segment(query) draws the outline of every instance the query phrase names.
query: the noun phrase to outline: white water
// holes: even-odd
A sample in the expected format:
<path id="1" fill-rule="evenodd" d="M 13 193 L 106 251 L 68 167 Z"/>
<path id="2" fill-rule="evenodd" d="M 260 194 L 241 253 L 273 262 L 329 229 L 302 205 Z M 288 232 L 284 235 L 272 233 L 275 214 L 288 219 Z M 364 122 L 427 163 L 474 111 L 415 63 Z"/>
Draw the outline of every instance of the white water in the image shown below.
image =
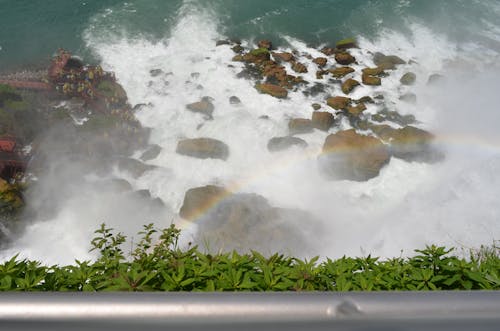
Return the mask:
<path id="1" fill-rule="evenodd" d="M 397 69 L 376 88 L 360 87 L 352 94 L 353 98 L 383 93 L 389 106 L 403 114 L 414 114 L 422 127 L 442 135 L 448 158 L 439 164 L 410 163 L 393 158 L 377 178 L 365 182 L 327 181 L 318 174 L 316 158 L 328 133 L 318 131 L 299 136 L 309 142 L 308 150 L 293 149 L 273 154 L 268 152 L 266 146 L 269 138 L 287 135 L 287 118 L 311 116 L 311 103 L 320 102 L 326 110 L 325 95 L 307 99 L 301 92 L 290 93 L 287 100 L 279 100 L 256 92 L 251 81 L 235 78 L 243 65 L 230 61 L 234 54 L 228 46 L 215 47 L 217 24 L 212 14 L 199 12 L 188 4 L 183 9 L 170 38 L 158 43 L 120 37 L 103 40 L 89 33 L 86 38 L 89 46 L 101 57 L 103 67 L 114 72 L 127 91 L 131 104 L 151 103 L 136 114 L 143 125 L 153 128 L 151 143 L 159 144 L 163 150 L 157 158 L 149 162 L 160 167 L 135 180 L 124 174 L 117 174 L 130 181 L 135 189 L 149 189 L 153 196 L 161 198 L 174 211 L 149 217 L 137 206 L 114 202 L 113 197 L 90 193 L 67 197 L 67 203 L 56 217 L 33 224 L 4 256 L 15 253 L 53 263 L 70 263 L 75 259 L 91 258 L 88 248 L 92 233 L 102 221 L 128 235 L 135 234 L 142 224 L 155 221 L 158 227 L 181 221 L 177 215 L 187 189 L 214 183 L 239 191 L 263 195 L 273 206 L 306 210 L 314 214 L 327 229 L 320 234 L 311 234 L 315 254 L 332 257 L 367 254 L 396 257 L 428 244 L 471 247 L 487 244 L 500 237 L 500 205 L 498 201 L 500 178 L 500 140 L 493 127 L 497 115 L 489 116 L 493 102 L 486 102 L 487 107 L 475 109 L 467 103 L 469 91 L 452 84 L 430 89 L 426 85 L 427 77 L 434 72 L 452 75 L 448 68 L 470 60 L 467 50 L 459 49 L 444 37 L 435 35 L 423 26 L 411 25 L 415 35 L 410 40 L 395 32 L 385 31 L 376 42 L 360 39 L 361 48 L 352 52 L 361 64 L 372 66 L 370 52 L 380 51 L 417 62 Z M 228 161 L 189 158 L 175 153 L 177 140 L 184 138 L 207 137 L 223 140 L 231 148 Z M 204 96 L 213 97 L 215 108 L 213 121 L 207 121 L 200 115 L 185 111 L 185 105 L 199 100 Z M 489 86 L 475 92 L 478 100 L 494 100 L 496 83 L 493 78 Z M 399 82 L 400 75 L 410 70 L 418 75 L 417 85 L 403 88 Z M 290 48 L 316 56 L 322 54 L 289 37 Z M 405 104 L 397 99 L 408 90 L 417 93 L 418 105 Z M 235 233 L 233 241 L 242 235 L 254 236 L 254 248 L 266 251 L 267 243 L 259 241 L 258 234 Z M 315 64 L 303 59 L 311 71 L 303 77 L 308 81 L 314 81 Z M 197 231 L 196 223 L 188 226 L 183 223 L 186 240 Z M 230 105 L 228 100 L 233 94 L 242 100 L 241 106 Z M 149 72 L 157 68 L 168 74 L 152 77 Z M 481 73 L 488 65 L 473 68 L 478 71 L 476 82 L 481 82 Z M 341 94 L 338 86 L 331 85 L 330 95 Z M 486 54 L 493 64 L 499 54 Z M 377 106 L 369 105 L 367 112 L 376 113 Z M 360 64 L 353 78 L 359 79 Z M 301 254 L 293 250 L 293 243 L 289 243 L 291 253 Z M 269 120 L 259 119 L 263 114 L 269 116 Z M 463 126 L 468 121 L 478 125 Z M 471 116 L 455 117 L 466 112 Z"/>

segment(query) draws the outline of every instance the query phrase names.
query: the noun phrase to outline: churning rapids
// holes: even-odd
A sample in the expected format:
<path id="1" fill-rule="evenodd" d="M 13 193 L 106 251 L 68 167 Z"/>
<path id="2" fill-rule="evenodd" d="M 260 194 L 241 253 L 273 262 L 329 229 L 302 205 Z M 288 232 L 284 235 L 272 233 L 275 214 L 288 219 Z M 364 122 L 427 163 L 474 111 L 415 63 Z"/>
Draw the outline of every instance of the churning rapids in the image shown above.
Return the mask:
<path id="1" fill-rule="evenodd" d="M 318 130 L 298 135 L 308 143 L 308 148 L 295 147 L 271 154 L 266 147 L 270 138 L 288 135 L 288 121 L 292 118 L 310 118 L 313 103 L 320 103 L 324 111 L 329 109 L 325 102 L 327 96 L 341 94 L 339 85 L 327 84 L 325 91 L 314 96 L 302 94 L 304 87 L 289 93 L 287 99 L 279 99 L 257 92 L 254 80 L 236 77 L 244 65 L 231 60 L 235 54 L 228 45 L 216 46 L 216 41 L 226 38 L 218 32 L 218 17 L 187 2 L 181 8 L 174 29 L 160 42 L 123 35 L 109 35 L 89 27 L 85 34 L 85 42 L 100 60 L 106 70 L 114 71 L 118 80 L 126 89 L 131 105 L 144 104 L 135 114 L 144 126 L 152 128 L 150 142 L 161 146 L 160 155 L 147 163 L 158 166 L 136 179 L 118 169 L 111 175 L 128 180 L 135 189 L 145 189 L 163 201 L 167 207 L 153 212 L 136 201 L 118 198 L 112 194 L 85 187 L 67 191 L 63 206 L 55 216 L 32 223 L 2 256 L 7 257 L 19 252 L 23 256 L 53 263 L 67 263 L 93 257 L 88 251 L 93 232 L 103 222 L 132 238 L 145 223 L 155 222 L 158 227 L 165 227 L 173 222 L 183 228 L 183 242 L 195 241 L 203 250 L 255 249 L 267 254 L 279 248 L 283 253 L 305 256 L 319 255 L 332 257 L 367 254 L 390 257 L 408 254 L 426 244 L 436 244 L 467 248 L 490 244 L 500 236 L 500 144 L 498 94 L 500 72 L 498 52 L 479 43 L 457 44 L 417 22 L 409 22 L 410 36 L 387 30 L 374 39 L 358 37 L 358 48 L 351 51 L 359 63 L 355 68 L 373 67 L 373 53 L 394 54 L 409 62 L 393 71 L 377 87 L 363 86 L 356 88 L 350 97 L 383 95 L 387 107 L 404 115 L 411 114 L 418 120 L 416 125 L 435 134 L 437 147 L 445 154 L 444 161 L 432 164 L 406 161 L 393 157 L 376 178 L 360 182 L 346 180 L 332 181 L 325 179 L 318 170 L 317 158 L 328 134 L 351 127 L 346 119 L 326 132 Z M 268 240 L 267 226 L 224 224 L 220 230 L 224 238 L 206 237 L 216 225 L 215 207 L 205 213 L 212 213 L 211 220 L 185 221 L 178 214 L 187 189 L 210 184 L 227 187 L 234 193 L 251 193 L 261 195 L 271 206 L 305 211 L 310 217 L 280 220 L 280 233 Z M 182 138 L 210 137 L 224 142 L 230 147 L 228 160 L 191 158 L 176 153 L 177 142 Z M 310 70 L 302 76 L 309 83 L 322 82 L 315 75 L 315 64 L 304 55 L 325 56 L 300 40 L 285 36 L 289 46 L 284 51 L 296 50 Z M 213 121 L 185 110 L 187 104 L 198 101 L 208 95 L 214 104 Z M 82 175 L 68 168 L 66 173 L 57 175 L 57 185 L 71 185 L 72 179 Z M 401 85 L 399 78 L 409 70 L 416 74 L 416 83 L 410 87 Z M 437 73 L 443 75 L 446 81 L 438 85 L 427 85 L 428 76 Z M 415 104 L 400 100 L 400 96 L 410 91 L 418 97 Z M 298 242 L 288 233 L 299 233 L 307 238 L 307 248 Z M 371 103 L 365 112 L 375 114 L 381 106 Z M 242 40 L 242 46 L 255 49 L 255 40 Z M 229 103 L 231 95 L 240 98 L 241 104 Z M 360 73 L 353 77 L 361 81 Z"/>

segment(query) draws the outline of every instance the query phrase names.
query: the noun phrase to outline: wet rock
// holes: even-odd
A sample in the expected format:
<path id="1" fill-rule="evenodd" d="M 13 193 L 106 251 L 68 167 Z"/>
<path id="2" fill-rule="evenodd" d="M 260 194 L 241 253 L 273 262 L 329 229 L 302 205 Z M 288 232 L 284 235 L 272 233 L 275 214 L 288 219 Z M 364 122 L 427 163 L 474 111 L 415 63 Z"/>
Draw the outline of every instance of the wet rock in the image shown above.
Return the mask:
<path id="1" fill-rule="evenodd" d="M 434 85 L 439 83 L 443 81 L 444 80 L 444 76 L 439 74 L 433 74 L 429 76 L 427 83 L 427 85 Z"/>
<path id="2" fill-rule="evenodd" d="M 217 40 L 216 42 L 216 46 L 229 45 L 231 44 L 231 41 L 229 40 Z"/>
<path id="3" fill-rule="evenodd" d="M 241 103 L 241 100 L 236 96 L 231 96 L 229 99 L 229 103 L 232 105 L 236 105 Z"/>
<path id="4" fill-rule="evenodd" d="M 314 110 L 319 110 L 321 107 L 321 105 L 317 103 L 314 103 L 311 105 Z"/>
<path id="5" fill-rule="evenodd" d="M 329 106 L 336 110 L 346 109 L 350 104 L 351 103 L 351 99 L 347 97 L 337 96 L 335 97 L 331 97 L 327 99 L 327 102 L 328 106 Z"/>
<path id="6" fill-rule="evenodd" d="M 11 184 L 4 180 L 5 179 L 0 178 L 0 217 L 8 217 L 19 212 L 24 206 L 24 200 L 22 195 L 22 191 L 21 187 L 17 184 Z"/>
<path id="7" fill-rule="evenodd" d="M 156 158 L 160 153 L 162 149 L 159 145 L 155 144 L 151 145 L 150 145 L 146 151 L 140 156 L 140 159 L 145 162 Z"/>
<path id="8" fill-rule="evenodd" d="M 314 59 L 313 60 L 312 62 L 316 64 L 320 67 L 324 67 L 327 63 L 327 58 L 323 57 L 318 57 Z"/>
<path id="9" fill-rule="evenodd" d="M 387 121 L 395 123 L 404 126 L 411 124 L 415 122 L 415 118 L 414 116 L 410 114 L 404 115 L 399 114 L 397 111 L 390 111 L 386 109 L 383 109 L 376 114 L 372 115 L 372 120 L 379 122 Z"/>
<path id="10" fill-rule="evenodd" d="M 179 215 L 183 218 L 189 220 L 194 220 L 200 216 L 215 204 L 230 194 L 230 192 L 224 188 L 219 186 L 207 185 L 207 186 L 189 189 L 185 194 L 183 204 L 180 210 Z"/>
<path id="11" fill-rule="evenodd" d="M 377 136 L 381 139 L 386 142 L 390 141 L 391 137 L 392 137 L 395 130 L 394 128 L 386 124 L 376 125 L 378 124 L 369 124 L 369 129 Z"/>
<path id="12" fill-rule="evenodd" d="M 267 145 L 267 149 L 271 152 L 275 152 L 285 150 L 294 146 L 300 147 L 305 149 L 308 145 L 306 141 L 300 138 L 291 136 L 286 136 L 284 137 L 274 137 L 270 139 Z"/>
<path id="13" fill-rule="evenodd" d="M 292 70 L 293 70 L 298 73 L 307 73 L 307 67 L 303 64 L 298 62 L 294 62 L 292 66 Z"/>
<path id="14" fill-rule="evenodd" d="M 356 40 L 352 38 L 348 38 L 338 41 L 336 44 L 336 48 L 339 49 L 357 48 Z"/>
<path id="15" fill-rule="evenodd" d="M 302 92 L 305 96 L 309 96 L 313 97 L 316 96 L 320 94 L 326 93 L 326 88 L 325 84 L 319 83 L 315 83 L 314 85 L 302 91 L 304 92 Z"/>
<path id="16" fill-rule="evenodd" d="M 400 82 L 404 85 L 413 85 L 416 81 L 416 76 L 415 74 L 411 72 L 407 72 L 401 77 Z"/>
<path id="17" fill-rule="evenodd" d="M 336 78 L 341 78 L 345 76 L 350 73 L 354 72 L 355 71 L 353 68 L 349 67 L 338 67 L 336 68 L 331 69 L 327 70 L 331 73 L 331 75 Z"/>
<path id="18" fill-rule="evenodd" d="M 335 58 L 336 62 L 342 65 L 349 65 L 355 62 L 356 61 L 354 57 L 353 56 L 346 52 L 343 52 L 335 54 Z"/>
<path id="19" fill-rule="evenodd" d="M 415 104 L 417 100 L 417 96 L 413 93 L 407 93 L 399 97 L 400 100 L 408 103 Z"/>
<path id="20" fill-rule="evenodd" d="M 355 117 L 359 117 L 361 113 L 365 110 L 366 110 L 366 107 L 364 103 L 359 103 L 359 104 L 355 106 L 351 106 L 347 107 L 347 113 L 351 116 Z"/>
<path id="21" fill-rule="evenodd" d="M 362 73 L 365 75 L 372 76 L 378 76 L 382 77 L 387 75 L 383 68 L 381 67 L 376 67 L 374 68 L 366 68 L 362 69 Z"/>
<path id="22" fill-rule="evenodd" d="M 326 139 L 324 144 L 322 153 L 318 159 L 320 168 L 322 172 L 327 178 L 335 180 L 340 180 L 344 179 L 358 181 L 364 181 L 376 177 L 384 165 L 388 163 L 390 159 L 390 155 L 385 145 L 378 138 L 357 134 L 354 129 L 342 131 L 329 135 Z"/>
<path id="23" fill-rule="evenodd" d="M 360 84 L 357 80 L 351 79 L 347 79 L 342 85 L 341 87 L 342 91 L 344 94 L 348 94 L 351 93 L 354 88 L 360 85 Z"/>
<path id="24" fill-rule="evenodd" d="M 393 156 L 407 161 L 430 162 L 440 161 L 443 155 L 432 147 L 432 141 L 434 140 L 434 136 L 430 133 L 424 130 L 411 126 L 406 126 L 406 127 L 392 131 L 390 143 L 391 147 L 391 152 Z"/>
<path id="25" fill-rule="evenodd" d="M 122 171 L 128 172 L 133 178 L 138 178 L 143 175 L 146 171 L 148 171 L 152 170 L 156 168 L 155 166 L 146 164 L 138 160 L 131 158 L 119 158 L 118 163 L 117 161 L 118 168 Z"/>
<path id="26" fill-rule="evenodd" d="M 369 96 L 365 96 L 359 99 L 355 100 L 356 103 L 374 103 L 373 99 Z"/>
<path id="27" fill-rule="evenodd" d="M 277 85 L 263 83 L 265 84 L 256 84 L 255 88 L 261 93 L 268 94 L 274 97 L 279 98 L 286 98 L 288 94 L 287 90 L 284 88 Z"/>
<path id="28" fill-rule="evenodd" d="M 238 44 L 236 45 L 231 48 L 233 51 L 234 52 L 240 54 L 244 52 L 244 48 L 240 45 Z"/>
<path id="29" fill-rule="evenodd" d="M 379 77 L 363 74 L 362 77 L 362 82 L 364 85 L 377 86 L 381 85 L 381 78 Z"/>
<path id="30" fill-rule="evenodd" d="M 313 127 L 320 130 L 324 131 L 328 131 L 334 124 L 335 120 L 334 115 L 329 112 L 326 112 L 314 111 L 311 119 Z"/>
<path id="31" fill-rule="evenodd" d="M 329 72 L 326 70 L 319 70 L 317 71 L 316 72 L 316 78 L 319 79 L 323 79 L 323 76 L 327 74 Z"/>
<path id="32" fill-rule="evenodd" d="M 262 73 L 258 67 L 249 65 L 245 65 L 244 69 L 236 75 L 237 78 L 241 78 L 251 80 L 260 80 L 262 77 Z"/>
<path id="33" fill-rule="evenodd" d="M 313 131 L 313 125 L 311 120 L 303 118 L 294 118 L 289 121 L 288 126 L 291 135 L 292 134 L 298 134 L 309 133 Z"/>
<path id="34" fill-rule="evenodd" d="M 258 48 L 264 48 L 268 50 L 271 50 L 272 48 L 272 42 L 268 40 L 260 40 L 258 43 Z"/>
<path id="35" fill-rule="evenodd" d="M 398 65 L 402 64 L 406 64 L 406 62 L 397 56 L 393 55 L 385 55 L 382 53 L 378 52 L 374 54 L 373 60 L 374 62 L 377 66 L 386 70 L 389 69 L 393 69 Z"/>
<path id="36" fill-rule="evenodd" d="M 243 55 L 243 59 L 245 62 L 259 64 L 265 61 L 269 61 L 270 59 L 270 53 L 268 49 L 266 48 L 259 48 L 257 49 L 252 50 L 248 53 Z"/>
<path id="37" fill-rule="evenodd" d="M 186 109 L 192 112 L 203 114 L 208 119 L 212 119 L 212 115 L 214 110 L 214 106 L 209 97 L 203 97 L 200 101 L 196 102 L 186 105 Z"/>
<path id="38" fill-rule="evenodd" d="M 295 59 L 292 53 L 286 52 L 276 53 L 278 52 L 273 52 L 272 54 L 275 59 L 279 61 L 282 61 L 289 62 Z"/>
<path id="39" fill-rule="evenodd" d="M 185 139 L 178 142 L 176 150 L 176 153 L 192 157 L 203 159 L 211 158 L 216 159 L 226 160 L 229 156 L 229 147 L 223 142 L 215 139 L 209 138 L 195 138 L 193 139 Z"/>
<path id="40" fill-rule="evenodd" d="M 324 54 L 328 56 L 330 56 L 336 53 L 338 51 L 334 48 L 329 47 L 325 47 L 320 50 L 323 54 Z"/>
<path id="41" fill-rule="evenodd" d="M 152 69 L 151 71 L 150 69 L 150 73 L 149 71 L 151 77 L 156 77 L 162 74 L 163 74 L 163 70 L 161 69 Z"/>

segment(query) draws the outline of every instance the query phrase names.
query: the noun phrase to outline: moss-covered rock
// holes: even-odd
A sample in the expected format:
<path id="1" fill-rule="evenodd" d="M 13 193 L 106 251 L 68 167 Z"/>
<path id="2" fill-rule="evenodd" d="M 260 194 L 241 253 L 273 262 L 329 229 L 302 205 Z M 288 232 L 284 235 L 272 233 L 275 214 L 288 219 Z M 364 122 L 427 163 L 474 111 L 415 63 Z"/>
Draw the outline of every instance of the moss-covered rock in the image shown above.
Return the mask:
<path id="1" fill-rule="evenodd" d="M 341 40 L 336 43 L 336 48 L 339 49 L 345 49 L 358 47 L 355 39 L 353 38 L 347 38 L 342 40 Z"/>
<path id="2" fill-rule="evenodd" d="M 320 130 L 324 131 L 328 131 L 334 124 L 335 120 L 334 115 L 329 112 L 326 112 L 314 111 L 311 119 L 313 127 Z"/>
<path id="3" fill-rule="evenodd" d="M 416 74 L 412 72 L 407 72 L 401 77 L 400 82 L 404 85 L 413 85 L 416 81 Z"/>
<path id="4" fill-rule="evenodd" d="M 265 83 L 261 84 L 256 84 L 255 88 L 261 93 L 268 94 L 274 97 L 279 98 L 286 98 L 288 94 L 287 90 L 284 88 L 277 85 Z"/>
<path id="5" fill-rule="evenodd" d="M 349 67 L 335 67 L 337 68 L 329 69 L 328 72 L 330 72 L 333 77 L 337 78 L 341 78 L 355 71 L 353 68 Z"/>
<path id="6" fill-rule="evenodd" d="M 310 119 L 300 118 L 294 118 L 289 121 L 288 126 L 290 134 L 298 134 L 309 133 L 313 131 L 313 124 L 311 120 Z"/>
<path id="7" fill-rule="evenodd" d="M 342 91 L 344 94 L 348 94 L 351 93 L 354 88 L 360 85 L 360 84 L 357 80 L 351 79 L 347 79 L 341 86 Z"/>
<path id="8" fill-rule="evenodd" d="M 285 136 L 283 137 L 274 137 L 270 139 L 267 145 L 267 149 L 271 152 L 276 152 L 280 151 L 285 150 L 294 146 L 296 146 L 302 148 L 306 148 L 308 145 L 306 141 L 300 138 L 291 136 Z"/>
<path id="9" fill-rule="evenodd" d="M 336 110 L 347 109 L 347 108 L 350 104 L 352 100 L 350 98 L 341 96 L 337 96 L 335 97 L 331 97 L 327 99 L 327 102 L 328 106 L 329 106 Z"/>
<path id="10" fill-rule="evenodd" d="M 216 159 L 226 160 L 229 156 L 229 147 L 223 142 L 215 139 L 209 138 L 196 138 L 194 139 L 185 139 L 178 142 L 176 150 L 176 153 L 192 157 L 203 159 L 211 158 Z"/>
<path id="11" fill-rule="evenodd" d="M 344 179 L 358 181 L 365 181 L 378 175 L 382 167 L 390 161 L 390 155 L 385 145 L 378 138 L 358 134 L 354 129 L 334 133 L 327 137 L 324 144 L 322 153 L 318 159 L 320 168 L 322 172 L 327 178 L 337 180 Z"/>

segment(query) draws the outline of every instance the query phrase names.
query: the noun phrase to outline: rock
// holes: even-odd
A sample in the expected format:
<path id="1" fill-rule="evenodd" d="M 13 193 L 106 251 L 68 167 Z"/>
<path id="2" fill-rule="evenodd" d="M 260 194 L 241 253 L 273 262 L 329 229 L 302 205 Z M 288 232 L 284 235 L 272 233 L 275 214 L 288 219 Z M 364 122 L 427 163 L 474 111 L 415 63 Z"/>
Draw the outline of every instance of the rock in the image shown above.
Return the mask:
<path id="1" fill-rule="evenodd" d="M 369 96 L 365 96 L 359 99 L 355 100 L 356 103 L 374 103 L 373 99 Z"/>
<path id="2" fill-rule="evenodd" d="M 366 85 L 374 86 L 378 86 L 381 85 L 381 78 L 364 74 L 362 76 L 362 83 Z"/>
<path id="3" fill-rule="evenodd" d="M 340 180 L 344 179 L 358 181 L 364 181 L 376 177 L 379 173 L 382 167 L 390 161 L 390 155 L 385 145 L 378 138 L 357 134 L 354 129 L 342 131 L 329 135 L 326 139 L 324 144 L 322 153 L 318 158 L 320 169 L 329 179 Z"/>
<path id="4" fill-rule="evenodd" d="M 245 65 L 244 69 L 235 76 L 238 78 L 242 78 L 250 80 L 258 80 L 262 79 L 262 73 L 258 67 L 257 66 L 249 65 Z"/>
<path id="5" fill-rule="evenodd" d="M 258 42 L 258 48 L 264 48 L 268 50 L 271 50 L 272 48 L 272 42 L 268 40 L 262 40 Z"/>
<path id="6" fill-rule="evenodd" d="M 333 77 L 337 78 L 341 78 L 345 76 L 350 73 L 354 72 L 355 71 L 353 68 L 349 67 L 338 67 L 336 68 L 331 69 L 327 70 L 332 74 Z"/>
<path id="7" fill-rule="evenodd" d="M 362 73 L 365 75 L 374 76 L 385 76 L 387 75 L 383 68 L 381 67 L 377 67 L 373 68 L 366 68 L 362 69 Z"/>
<path id="8" fill-rule="evenodd" d="M 209 158 L 225 160 L 229 157 L 229 147 L 223 142 L 215 139 L 209 138 L 196 138 L 192 139 L 185 139 L 178 142 L 176 150 L 176 153 L 197 158 L 204 159 Z"/>
<path id="9" fill-rule="evenodd" d="M 233 105 L 240 104 L 241 102 L 241 100 L 237 97 L 235 96 L 231 96 L 229 99 L 229 103 Z"/>
<path id="10" fill-rule="evenodd" d="M 216 42 L 216 46 L 229 45 L 231 44 L 231 41 L 229 40 L 217 40 Z"/>
<path id="11" fill-rule="evenodd" d="M 314 111 L 312 115 L 311 121 L 314 128 L 324 131 L 328 131 L 334 124 L 334 116 L 330 112 L 326 112 Z"/>
<path id="12" fill-rule="evenodd" d="M 407 72 L 401 77 L 400 82 L 404 85 L 412 85 L 414 84 L 416 80 L 416 76 L 415 74 L 411 72 Z"/>
<path id="13" fill-rule="evenodd" d="M 246 62 L 255 63 L 257 64 L 270 60 L 270 53 L 268 49 L 266 48 L 260 48 L 252 50 L 248 53 L 243 55 L 243 60 Z"/>
<path id="14" fill-rule="evenodd" d="M 356 61 L 354 57 L 348 53 L 346 52 L 343 52 L 335 54 L 335 58 L 336 62 L 342 65 L 348 65 L 353 63 Z"/>
<path id="15" fill-rule="evenodd" d="M 275 59 L 278 60 L 282 61 L 289 62 L 295 59 L 292 53 L 287 52 L 283 52 L 279 53 L 273 52 L 272 54 Z"/>
<path id="16" fill-rule="evenodd" d="M 357 48 L 356 42 L 356 40 L 352 38 L 349 38 L 338 41 L 336 44 L 336 48 L 339 49 Z"/>
<path id="17" fill-rule="evenodd" d="M 312 62 L 316 64 L 320 67 L 324 67 L 327 63 L 327 58 L 323 57 L 318 57 L 314 59 L 313 60 Z"/>
<path id="18" fill-rule="evenodd" d="M 336 53 L 338 51 L 334 48 L 329 47 L 325 47 L 320 50 L 323 54 L 324 54 L 328 56 L 330 56 Z"/>
<path id="19" fill-rule="evenodd" d="M 313 125 L 311 120 L 302 118 L 294 118 L 289 121 L 288 126 L 291 135 L 292 134 L 298 134 L 309 133 L 313 131 Z"/>
<path id="20" fill-rule="evenodd" d="M 214 110 L 214 106 L 209 97 L 203 97 L 200 101 L 196 102 L 186 105 L 186 109 L 193 112 L 198 113 L 205 115 L 207 119 L 212 119 L 212 115 Z"/>
<path id="21" fill-rule="evenodd" d="M 145 162 L 156 158 L 160 153 L 162 149 L 159 145 L 155 144 L 151 145 L 150 145 L 146 151 L 140 156 L 140 159 Z"/>
<path id="22" fill-rule="evenodd" d="M 125 158 L 119 158 L 118 163 L 117 161 L 118 168 L 122 171 L 128 172 L 133 178 L 138 178 L 144 174 L 145 172 L 156 168 L 155 166 L 146 164 L 138 160 L 131 158 L 127 158 L 123 157 Z"/>
<path id="23" fill-rule="evenodd" d="M 236 45 L 235 46 L 231 48 L 235 53 L 243 53 L 244 49 L 241 45 L 238 44 Z M 233 59 L 234 61 L 234 58 Z"/>
<path id="24" fill-rule="evenodd" d="M 406 126 L 403 128 L 392 131 L 390 143 L 391 145 L 391 152 L 393 156 L 407 161 L 430 162 L 438 161 L 443 158 L 441 153 L 432 148 L 432 141 L 434 140 L 434 136 L 430 133 L 424 130 L 411 126 Z"/>
<path id="25" fill-rule="evenodd" d="M 397 56 L 391 55 L 385 55 L 381 53 L 378 52 L 374 54 L 373 60 L 375 64 L 379 67 L 383 68 L 385 70 L 390 69 L 394 69 L 396 65 L 402 64 L 406 64 L 406 62 Z"/>
<path id="26" fill-rule="evenodd" d="M 323 76 L 329 72 L 326 70 L 319 70 L 317 71 L 316 72 L 316 78 L 319 79 L 323 79 Z"/>
<path id="27" fill-rule="evenodd" d="M 314 103 L 311 105 L 314 110 L 319 110 L 321 107 L 321 105 L 317 103 Z"/>
<path id="28" fill-rule="evenodd" d="M 415 122 L 415 118 L 414 116 L 410 114 L 404 115 L 399 114 L 397 111 L 390 111 L 386 109 L 383 109 L 376 114 L 372 115 L 372 119 L 375 121 L 380 122 L 387 121 L 395 123 L 404 126 L 411 124 Z"/>
<path id="29" fill-rule="evenodd" d="M 417 96 L 413 93 L 407 93 L 403 95 L 398 98 L 402 101 L 409 103 L 415 104 L 417 100 Z"/>
<path id="30" fill-rule="evenodd" d="M 24 201 L 21 188 L 18 184 L 10 184 L 6 181 L 0 177 L 0 217 L 7 217 L 18 213 L 24 206 Z"/>
<path id="31" fill-rule="evenodd" d="M 336 110 L 346 109 L 349 105 L 351 103 L 351 99 L 347 97 L 337 96 L 335 97 L 331 97 L 327 99 L 327 102 L 328 106 L 329 106 Z"/>
<path id="32" fill-rule="evenodd" d="M 372 124 L 368 126 L 370 130 L 381 139 L 386 142 L 388 142 L 391 138 L 393 134 L 396 129 L 390 126 L 385 124 L 379 125 Z"/>
<path id="33" fill-rule="evenodd" d="M 314 232 L 316 240 L 323 240 L 321 234 L 325 233 L 315 225 L 319 223 L 314 217 L 307 213 L 297 210 L 272 207 L 266 199 L 256 194 L 236 194 L 222 193 L 222 197 L 216 192 L 208 203 L 202 203 L 206 206 L 191 218 L 196 220 L 198 230 L 193 238 L 194 243 L 200 245 L 208 243 L 210 252 L 229 251 L 235 250 L 242 253 L 247 253 L 251 250 L 270 252 L 290 253 L 290 243 L 293 243 L 293 253 L 306 254 L 310 253 L 309 249 L 310 235 Z"/>
<path id="34" fill-rule="evenodd" d="M 315 83 L 314 85 L 304 90 L 303 91 L 302 93 L 306 96 L 311 96 L 313 97 L 323 93 L 326 93 L 326 85 L 322 83 Z"/>
<path id="35" fill-rule="evenodd" d="M 188 220 L 192 220 L 196 219 L 221 200 L 230 194 L 230 192 L 224 188 L 219 186 L 207 185 L 207 186 L 189 189 L 185 194 L 183 204 L 178 214 L 183 218 Z"/>
<path id="36" fill-rule="evenodd" d="M 286 136 L 284 137 L 274 137 L 270 139 L 267 145 L 267 149 L 271 152 L 275 152 L 284 150 L 289 148 L 293 146 L 296 146 L 302 148 L 306 148 L 308 145 L 306 141 L 300 138 L 291 136 Z"/>
<path id="37" fill-rule="evenodd" d="M 244 56 L 240 54 L 235 55 L 232 59 L 232 61 L 237 62 L 244 62 Z"/>
<path id="38" fill-rule="evenodd" d="M 298 73 L 306 73 L 308 72 L 307 67 L 303 64 L 298 62 L 294 62 L 292 66 L 292 70 L 293 70 Z"/>
<path id="39" fill-rule="evenodd" d="M 288 94 L 287 90 L 277 85 L 264 83 L 265 84 L 256 84 L 255 88 L 261 93 L 268 94 L 274 97 L 279 98 L 286 98 Z"/>
<path id="40" fill-rule="evenodd" d="M 152 77 L 156 77 L 162 74 L 163 72 L 163 70 L 161 69 L 153 69 L 149 72 L 151 76 Z"/>
<path id="41" fill-rule="evenodd" d="M 364 103 L 360 103 L 356 106 L 351 106 L 347 107 L 347 112 L 350 116 L 357 117 L 365 110 L 366 110 L 366 107 Z"/>
<path id="42" fill-rule="evenodd" d="M 356 80 L 352 79 L 348 79 L 342 84 L 341 88 L 344 94 L 349 94 L 355 87 L 360 85 L 360 83 Z"/>
<path id="43" fill-rule="evenodd" d="M 427 83 L 427 85 L 434 85 L 439 83 L 443 81 L 444 80 L 444 76 L 439 74 L 433 74 L 429 76 Z"/>

